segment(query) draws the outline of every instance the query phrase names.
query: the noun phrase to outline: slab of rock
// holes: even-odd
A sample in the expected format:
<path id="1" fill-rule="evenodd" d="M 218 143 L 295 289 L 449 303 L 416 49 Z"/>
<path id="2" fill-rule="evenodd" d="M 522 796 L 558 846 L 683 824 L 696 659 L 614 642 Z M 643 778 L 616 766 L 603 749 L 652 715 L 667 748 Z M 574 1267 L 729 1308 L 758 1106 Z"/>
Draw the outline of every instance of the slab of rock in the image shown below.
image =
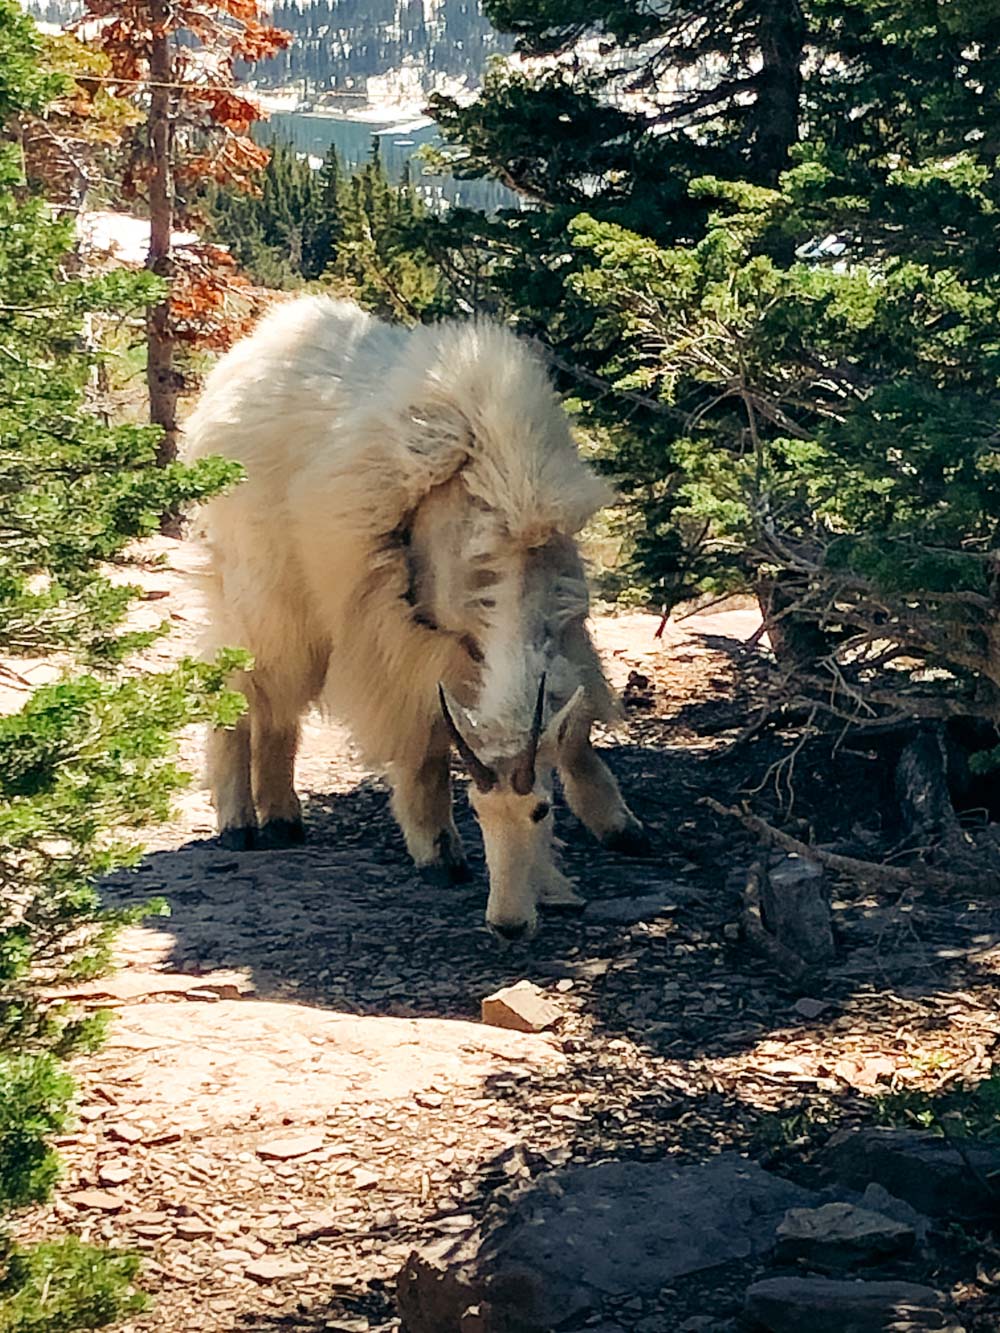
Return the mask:
<path id="1" fill-rule="evenodd" d="M 597 922 L 611 924 L 629 925 L 657 918 L 677 909 L 680 902 L 690 901 L 692 895 L 680 886 L 676 891 L 588 901 L 583 914 L 584 922 Z"/>
<path id="2" fill-rule="evenodd" d="M 537 1033 L 553 1025 L 563 1014 L 559 1006 L 531 981 L 523 980 L 514 985 L 502 988 L 482 1000 L 481 1013 L 483 1024 L 522 1032 Z"/>
<path id="3" fill-rule="evenodd" d="M 89 1000 L 98 1005 L 120 1003 L 159 996 L 168 997 L 181 997 L 190 992 L 211 992 L 214 999 L 237 999 L 254 994 L 255 986 L 244 972 L 232 970 L 218 970 L 202 975 L 192 975 L 173 972 L 149 972 L 130 968 L 102 978 L 48 991 L 50 997 L 65 1000 Z"/>
<path id="4" fill-rule="evenodd" d="M 268 1284 L 300 1275 L 307 1271 L 307 1265 L 299 1261 L 283 1256 L 262 1257 L 245 1265 L 244 1271 L 247 1276 L 263 1284 Z"/>
<path id="5" fill-rule="evenodd" d="M 291 1160 L 318 1151 L 324 1146 L 325 1140 L 323 1135 L 315 1134 L 272 1140 L 259 1146 L 256 1151 L 258 1156 L 265 1160 Z"/>
<path id="6" fill-rule="evenodd" d="M 109 1212 L 117 1212 L 124 1206 L 126 1201 L 123 1195 L 113 1190 L 90 1189 L 72 1192 L 67 1196 L 69 1202 L 81 1209 Z"/>
<path id="7" fill-rule="evenodd" d="M 557 1170 L 532 1182 L 514 1199 L 508 1217 L 487 1234 L 472 1228 L 411 1254 L 397 1278 L 397 1298 L 406 1333 L 466 1333 L 465 1312 L 479 1306 L 477 1333 L 541 1333 L 599 1306 L 609 1297 L 652 1294 L 670 1280 L 733 1260 L 766 1254 L 774 1247 L 777 1227 L 789 1208 L 814 1205 L 817 1196 L 770 1173 L 736 1154 L 723 1154 L 702 1165 L 680 1167 L 667 1163 L 613 1163 Z"/>
<path id="8" fill-rule="evenodd" d="M 115 1187 L 124 1184 L 131 1178 L 132 1172 L 128 1165 L 121 1163 L 111 1163 L 100 1167 L 98 1173 L 99 1183 L 103 1186 Z"/>
<path id="9" fill-rule="evenodd" d="M 969 1218 L 991 1213 L 1000 1205 L 1000 1147 L 969 1141 L 961 1143 L 961 1151 L 945 1139 L 917 1131 L 874 1128 L 860 1131 L 842 1131 L 832 1136 L 821 1156 L 822 1163 L 842 1182 L 860 1190 L 874 1182 L 928 1216 Z"/>
<path id="10" fill-rule="evenodd" d="M 114 1141 L 132 1144 L 140 1142 L 143 1137 L 143 1132 L 138 1126 L 124 1122 L 120 1122 L 108 1126 L 106 1130 L 108 1137 Z"/>
<path id="11" fill-rule="evenodd" d="M 884 1215 L 846 1202 L 831 1202 L 818 1208 L 789 1210 L 777 1231 L 777 1257 L 783 1261 L 802 1260 L 822 1268 L 849 1268 L 856 1265 L 876 1264 L 913 1250 L 916 1239 L 914 1228 Z"/>
<path id="12" fill-rule="evenodd" d="M 898 1281 L 863 1282 L 815 1277 L 776 1277 L 761 1281 L 750 1287 L 746 1295 L 745 1314 L 755 1325 L 772 1333 L 895 1333 L 920 1333 L 924 1330 L 934 1330 L 938 1333 L 963 1333 L 961 1326 L 949 1312 L 945 1297 L 929 1287 Z"/>

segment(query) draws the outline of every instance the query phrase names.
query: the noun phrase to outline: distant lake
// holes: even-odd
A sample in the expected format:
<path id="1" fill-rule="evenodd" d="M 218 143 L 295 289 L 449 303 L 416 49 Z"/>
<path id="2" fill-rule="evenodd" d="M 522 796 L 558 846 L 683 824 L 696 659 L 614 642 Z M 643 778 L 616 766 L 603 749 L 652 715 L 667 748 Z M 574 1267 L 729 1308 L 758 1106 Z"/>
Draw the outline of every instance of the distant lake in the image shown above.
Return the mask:
<path id="1" fill-rule="evenodd" d="M 378 138 L 382 160 L 390 179 L 397 182 L 401 179 L 405 166 L 423 145 L 443 142 L 436 126 L 430 121 L 415 128 L 412 121 L 363 122 L 336 116 L 310 114 L 306 112 L 274 112 L 257 129 L 262 142 L 277 140 L 289 143 L 300 152 L 322 159 L 331 143 L 335 144 L 342 164 L 351 172 L 364 164 L 370 156 L 373 139 Z M 520 198 L 500 183 L 490 180 L 461 181 L 449 176 L 424 175 L 422 162 L 412 162 L 412 179 L 431 206 L 459 206 L 489 213 L 505 208 L 520 208 Z"/>

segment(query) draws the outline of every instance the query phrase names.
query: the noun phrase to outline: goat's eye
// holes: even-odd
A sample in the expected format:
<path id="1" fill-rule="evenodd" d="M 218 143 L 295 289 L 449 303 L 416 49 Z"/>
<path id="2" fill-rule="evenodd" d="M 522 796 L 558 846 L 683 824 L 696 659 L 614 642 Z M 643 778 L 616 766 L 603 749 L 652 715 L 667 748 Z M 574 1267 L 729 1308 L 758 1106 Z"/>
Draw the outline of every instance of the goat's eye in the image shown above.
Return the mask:
<path id="1" fill-rule="evenodd" d="M 531 814 L 532 821 L 536 823 L 540 822 L 546 818 L 550 811 L 550 803 L 542 801 L 533 810 Z"/>

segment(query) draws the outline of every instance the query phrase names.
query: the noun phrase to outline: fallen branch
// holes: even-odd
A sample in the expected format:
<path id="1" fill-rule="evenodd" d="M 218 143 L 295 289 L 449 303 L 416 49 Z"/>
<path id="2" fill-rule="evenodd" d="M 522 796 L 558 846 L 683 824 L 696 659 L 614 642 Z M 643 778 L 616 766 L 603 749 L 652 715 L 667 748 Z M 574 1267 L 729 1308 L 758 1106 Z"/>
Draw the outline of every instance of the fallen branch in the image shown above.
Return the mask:
<path id="1" fill-rule="evenodd" d="M 995 872 L 982 875 L 954 875 L 922 865 L 912 870 L 829 852 L 806 843 L 778 829 L 760 817 L 722 804 L 710 797 L 703 797 L 700 802 L 720 815 L 737 820 L 760 838 L 790 852 L 843 874 L 866 881 L 882 882 L 898 887 L 934 887 L 954 892 L 965 892 L 981 895 L 984 891 L 998 888 L 998 877 Z"/>

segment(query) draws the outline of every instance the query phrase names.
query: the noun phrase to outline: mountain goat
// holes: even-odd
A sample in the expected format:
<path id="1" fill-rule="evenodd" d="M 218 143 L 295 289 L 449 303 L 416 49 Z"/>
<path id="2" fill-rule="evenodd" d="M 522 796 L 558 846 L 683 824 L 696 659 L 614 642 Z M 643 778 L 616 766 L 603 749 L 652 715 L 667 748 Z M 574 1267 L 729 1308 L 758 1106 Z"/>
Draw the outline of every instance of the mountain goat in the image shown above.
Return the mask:
<path id="1" fill-rule="evenodd" d="M 302 841 L 304 834 L 292 777 L 301 715 L 315 701 L 347 723 L 370 763 L 389 770 L 393 809 L 414 862 L 458 881 L 468 874 L 451 807 L 449 756 L 453 745 L 471 776 L 470 798 L 483 833 L 489 876 L 488 925 L 508 939 L 534 932 L 537 904 L 580 902 L 553 861 L 552 768 L 558 765 L 569 806 L 603 845 L 633 854 L 644 850 L 644 830 L 622 800 L 616 781 L 590 745 L 590 724 L 614 719 L 617 709 L 586 627 L 588 589 L 574 535 L 608 496 L 578 456 L 566 417 L 540 363 L 512 334 L 491 322 L 450 322 L 411 329 L 389 326 L 347 303 L 311 296 L 282 304 L 216 366 L 187 427 L 189 457 L 223 454 L 243 464 L 245 480 L 207 505 L 202 517 L 212 564 L 210 617 L 214 645 L 238 645 L 252 652 L 255 665 L 236 682 L 250 703 L 236 727 L 214 731 L 209 746 L 209 779 L 223 843 L 230 848 L 273 847 Z"/>

